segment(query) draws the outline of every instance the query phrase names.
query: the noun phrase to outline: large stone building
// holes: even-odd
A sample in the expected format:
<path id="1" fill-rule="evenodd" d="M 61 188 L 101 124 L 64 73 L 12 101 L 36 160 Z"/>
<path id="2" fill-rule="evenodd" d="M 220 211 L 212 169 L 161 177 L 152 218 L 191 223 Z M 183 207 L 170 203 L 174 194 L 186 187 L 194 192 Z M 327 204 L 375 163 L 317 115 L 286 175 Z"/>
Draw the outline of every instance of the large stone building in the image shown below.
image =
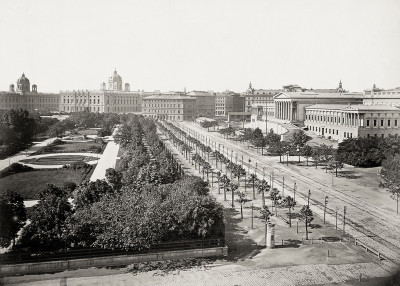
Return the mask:
<path id="1" fill-rule="evenodd" d="M 240 94 L 228 91 L 227 91 L 220 93 L 216 93 L 215 102 L 215 116 L 221 117 L 224 116 L 228 116 L 229 111 L 230 112 L 243 112 L 245 109 L 245 98 L 240 95 Z"/>
<path id="2" fill-rule="evenodd" d="M 365 96 L 364 99 L 364 104 L 368 105 L 383 104 L 387 105 L 392 106 L 400 107 L 400 87 L 395 88 L 386 90 L 380 89 L 378 88 L 374 85 L 372 89 L 365 90 L 364 92 Z"/>
<path id="3" fill-rule="evenodd" d="M 123 85 L 121 76 L 115 70 L 114 73 L 109 77 L 107 85 L 103 82 L 100 87 L 100 90 L 84 90 L 62 91 L 60 93 L 60 102 L 59 111 L 64 112 L 75 112 L 84 111 L 114 113 L 130 113 L 141 112 L 141 100 L 142 96 L 140 92 L 131 92 L 129 83 L 125 83 L 123 90 L 122 87 Z"/>
<path id="4" fill-rule="evenodd" d="M 142 98 L 142 113 L 145 117 L 149 117 L 154 118 L 165 120 L 186 121 L 190 121 L 195 120 L 196 116 L 196 98 L 194 97 L 178 94 L 163 94 L 159 95 L 155 95 L 149 96 Z"/>
<path id="5" fill-rule="evenodd" d="M 362 104 L 364 95 L 361 93 L 326 93 L 304 92 L 282 92 L 274 96 L 275 110 L 275 118 L 286 122 L 290 122 L 299 126 L 303 125 L 305 118 L 305 108 L 311 105 L 320 104 Z"/>
<path id="6" fill-rule="evenodd" d="M 0 91 L 0 109 L 20 109 L 20 108 L 28 110 L 30 112 L 49 112 L 58 111 L 59 107 L 59 94 L 49 93 L 39 93 L 37 90 L 37 85 L 35 84 L 32 85 L 32 91 L 29 79 L 23 74 L 17 81 L 16 89 L 12 83 L 9 87 L 9 91 Z"/>
<path id="7" fill-rule="evenodd" d="M 338 140 L 340 142 L 347 138 L 366 137 L 380 137 L 397 136 L 400 132 L 399 126 L 400 122 L 400 109 L 398 108 L 385 105 L 367 105 L 359 104 L 353 105 L 347 104 L 317 104 L 305 107 L 305 118 L 304 125 L 311 131 L 319 135 L 324 136 L 330 139 Z"/>
<path id="8" fill-rule="evenodd" d="M 252 106 L 256 105 L 260 105 L 273 104 L 274 100 L 273 101 L 273 96 L 274 96 L 280 92 L 282 90 L 272 89 L 254 89 L 252 86 L 251 81 L 249 85 L 249 86 L 245 93 L 241 95 L 246 98 L 245 99 L 245 111 L 247 112 L 251 112 Z"/>
<path id="9" fill-rule="evenodd" d="M 187 95 L 192 97 L 196 99 L 196 106 L 195 110 L 196 116 L 201 117 L 214 117 L 215 115 L 215 101 L 216 97 L 214 92 L 210 91 L 190 91 Z"/>

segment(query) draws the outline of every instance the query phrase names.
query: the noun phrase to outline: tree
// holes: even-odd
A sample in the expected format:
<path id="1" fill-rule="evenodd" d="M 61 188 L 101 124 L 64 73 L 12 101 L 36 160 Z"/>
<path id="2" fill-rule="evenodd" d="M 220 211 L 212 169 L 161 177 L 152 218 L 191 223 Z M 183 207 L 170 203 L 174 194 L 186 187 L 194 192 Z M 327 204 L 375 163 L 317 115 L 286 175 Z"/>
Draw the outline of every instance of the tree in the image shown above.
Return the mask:
<path id="1" fill-rule="evenodd" d="M 67 198 L 67 193 L 58 187 L 49 184 L 46 189 L 39 194 L 39 203 L 33 207 L 31 218 L 31 224 L 28 225 L 22 235 L 23 244 L 29 243 L 29 245 L 42 247 L 47 249 L 63 247 L 64 243 L 63 236 L 66 219 L 72 214 L 72 207 Z"/>
<path id="2" fill-rule="evenodd" d="M 382 162 L 386 158 L 386 154 L 390 155 L 391 154 L 398 153 L 397 147 L 400 139 L 390 138 L 383 138 L 375 137 L 365 138 L 359 137 L 361 138 L 349 138 L 340 143 L 337 151 L 339 159 L 343 162 L 350 165 L 360 167 L 373 167 L 380 166 Z"/>
<path id="3" fill-rule="evenodd" d="M 275 155 L 279 155 L 280 159 L 280 162 L 282 162 L 282 157 L 285 153 L 285 146 L 283 142 L 279 141 L 275 141 L 270 144 L 268 150 L 271 154 Z"/>
<path id="4" fill-rule="evenodd" d="M 26 219 L 26 212 L 24 204 L 23 199 L 20 194 L 12 191 L 8 191 L 0 196 L 0 247 L 7 247 L 12 240 L 14 246 L 18 231 L 24 226 Z"/>
<path id="5" fill-rule="evenodd" d="M 241 219 L 243 219 L 243 204 L 244 204 L 249 201 L 248 200 L 246 197 L 246 194 L 245 193 L 241 191 L 237 191 L 237 195 L 238 197 L 237 201 L 240 203 L 241 213 Z"/>
<path id="6" fill-rule="evenodd" d="M 321 155 L 322 153 L 320 147 L 317 147 L 317 146 L 313 148 L 312 153 L 312 158 L 315 164 L 316 170 L 318 165 L 318 164 L 321 160 Z"/>
<path id="7" fill-rule="evenodd" d="M 266 224 L 270 222 L 270 220 L 273 215 L 273 214 L 266 205 L 264 206 L 263 207 L 260 212 L 261 212 L 262 216 L 264 219 Z"/>
<path id="8" fill-rule="evenodd" d="M 227 187 L 228 187 L 230 183 L 230 180 L 225 174 L 221 176 L 220 181 L 223 187 L 224 191 L 224 201 L 226 201 L 226 195 Z"/>
<path id="9" fill-rule="evenodd" d="M 118 171 L 117 171 L 113 168 L 109 168 L 105 170 L 107 171 L 106 172 L 105 176 L 107 181 L 113 188 L 113 189 L 117 191 L 121 189 L 122 185 L 122 173 Z"/>
<path id="10" fill-rule="evenodd" d="M 320 149 L 320 154 L 322 158 L 322 161 L 326 163 L 326 173 L 328 168 L 328 167 L 330 159 L 331 161 L 334 155 L 334 152 L 332 146 L 327 146 L 326 144 L 322 144 L 319 149 Z"/>
<path id="11" fill-rule="evenodd" d="M 302 156 L 306 158 L 307 165 L 308 167 L 309 158 L 312 156 L 313 152 L 313 148 L 308 145 L 304 145 L 300 150 Z"/>
<path id="12" fill-rule="evenodd" d="M 262 155 L 263 153 L 263 149 L 266 145 L 267 142 L 262 133 L 261 129 L 257 128 L 256 128 L 253 133 L 252 136 L 251 140 L 250 140 L 253 145 L 257 148 L 261 147 L 262 149 Z"/>
<path id="13" fill-rule="evenodd" d="M 263 155 L 263 150 L 265 146 L 266 148 L 267 143 L 266 139 L 263 137 L 257 137 L 253 139 L 251 140 L 253 141 L 251 141 L 253 145 L 257 148 L 261 147 L 262 152 L 261 155 Z"/>
<path id="14" fill-rule="evenodd" d="M 296 206 L 296 202 L 292 197 L 288 196 L 282 200 L 282 205 L 283 207 L 287 207 L 289 210 L 289 215 L 288 213 L 289 221 L 289 225 L 291 228 L 291 209 L 295 210 L 294 209 L 295 204 Z"/>
<path id="15" fill-rule="evenodd" d="M 262 205 L 265 206 L 265 192 L 267 192 L 269 191 L 271 187 L 270 186 L 265 180 L 260 180 L 257 185 L 258 193 L 261 193 L 262 195 Z"/>
<path id="16" fill-rule="evenodd" d="M 218 192 L 220 195 L 220 190 L 221 176 L 221 172 L 219 171 L 216 172 L 217 177 L 218 187 Z"/>
<path id="17" fill-rule="evenodd" d="M 113 194 L 114 190 L 112 186 L 108 184 L 105 180 L 96 180 L 95 182 L 89 181 L 85 181 L 75 189 L 73 193 L 74 203 L 76 208 L 80 208 L 85 207 L 99 201 L 101 197 L 107 194 Z"/>
<path id="18" fill-rule="evenodd" d="M 297 148 L 302 148 L 310 138 L 307 136 L 303 130 L 298 131 L 300 132 L 294 132 L 292 138 L 292 145 Z"/>
<path id="19" fill-rule="evenodd" d="M 382 178 L 381 185 L 388 190 L 391 194 L 393 199 L 395 199 L 397 203 L 397 213 L 399 213 L 399 209 L 400 187 L 400 155 L 396 154 L 395 156 L 384 160 L 382 164 L 381 175 Z"/>
<path id="20" fill-rule="evenodd" d="M 270 199 L 274 202 L 273 206 L 275 206 L 275 210 L 276 212 L 277 203 L 278 205 L 277 200 L 278 202 L 281 198 L 281 195 L 278 193 L 280 193 L 278 189 L 277 188 L 273 188 L 270 194 Z"/>
<path id="21" fill-rule="evenodd" d="M 304 220 L 306 229 L 306 240 L 308 240 L 308 226 L 314 218 L 313 217 L 313 213 L 311 209 L 310 209 L 308 205 L 304 205 L 300 211 L 299 216 L 300 214 L 301 219 Z"/>
<path id="22" fill-rule="evenodd" d="M 269 132 L 266 134 L 266 138 L 265 136 L 268 145 L 272 145 L 276 143 L 276 142 L 280 142 L 281 140 L 281 136 L 275 133 L 273 129 L 271 128 Z"/>
<path id="23" fill-rule="evenodd" d="M 337 178 L 338 174 L 338 169 L 342 169 L 344 165 L 343 162 L 341 162 L 339 157 L 337 155 L 337 151 L 336 153 L 335 151 L 333 156 L 329 158 L 328 164 L 331 169 L 334 170 L 335 170 L 336 176 Z"/>
<path id="24" fill-rule="evenodd" d="M 258 179 L 256 174 L 254 173 L 250 174 L 250 175 L 248 179 L 252 184 L 253 194 L 253 199 L 255 199 L 255 184 Z"/>
<path id="25" fill-rule="evenodd" d="M 232 193 L 232 208 L 234 208 L 234 194 L 238 188 L 238 185 L 234 183 L 230 182 L 227 189 L 229 191 Z"/>

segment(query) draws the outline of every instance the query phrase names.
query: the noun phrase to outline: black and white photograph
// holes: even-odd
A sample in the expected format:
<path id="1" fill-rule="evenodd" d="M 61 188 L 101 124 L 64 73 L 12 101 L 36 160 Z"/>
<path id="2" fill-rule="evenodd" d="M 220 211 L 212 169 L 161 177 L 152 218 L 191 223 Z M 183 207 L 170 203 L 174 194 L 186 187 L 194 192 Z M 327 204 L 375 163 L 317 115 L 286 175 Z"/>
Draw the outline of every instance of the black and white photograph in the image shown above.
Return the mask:
<path id="1" fill-rule="evenodd" d="M 400 0 L 22 0 L 0 0 L 0 285 L 47 286 L 116 285 L 265 286 L 400 286 Z"/>

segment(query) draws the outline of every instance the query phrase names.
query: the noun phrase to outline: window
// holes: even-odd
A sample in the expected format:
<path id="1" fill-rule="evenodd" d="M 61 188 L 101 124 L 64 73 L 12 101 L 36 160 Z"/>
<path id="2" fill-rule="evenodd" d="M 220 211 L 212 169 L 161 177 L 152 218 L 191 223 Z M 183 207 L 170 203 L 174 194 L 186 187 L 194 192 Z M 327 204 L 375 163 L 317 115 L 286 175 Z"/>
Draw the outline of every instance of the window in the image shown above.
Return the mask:
<path id="1" fill-rule="evenodd" d="M 370 134 L 367 134 L 367 138 L 370 138 Z"/>
<path id="2" fill-rule="evenodd" d="M 344 137 L 346 137 L 346 132 L 344 132 Z"/>
<path id="3" fill-rule="evenodd" d="M 388 120 L 388 126 L 390 126 L 390 120 Z"/>
<path id="4" fill-rule="evenodd" d="M 385 125 L 384 124 L 384 120 L 381 120 L 381 126 Z"/>
<path id="5" fill-rule="evenodd" d="M 377 122 L 374 118 L 374 122 L 373 120 L 374 124 L 375 127 L 377 123 Z"/>
<path id="6" fill-rule="evenodd" d="M 397 118 L 395 121 L 395 126 L 397 126 Z"/>
<path id="7" fill-rule="evenodd" d="M 381 134 L 381 137 L 384 138 L 384 134 Z"/>
<path id="8" fill-rule="evenodd" d="M 336 130 L 336 135 L 338 135 L 338 130 Z"/>

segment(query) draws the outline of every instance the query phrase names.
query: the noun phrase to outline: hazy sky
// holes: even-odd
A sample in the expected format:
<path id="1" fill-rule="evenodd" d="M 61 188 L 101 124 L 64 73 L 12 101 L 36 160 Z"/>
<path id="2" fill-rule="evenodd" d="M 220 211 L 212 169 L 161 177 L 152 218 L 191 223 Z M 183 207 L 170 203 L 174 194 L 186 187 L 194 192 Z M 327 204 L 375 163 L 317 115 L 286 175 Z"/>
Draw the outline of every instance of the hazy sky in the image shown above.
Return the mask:
<path id="1" fill-rule="evenodd" d="M 244 91 L 251 80 L 255 88 L 281 88 L 283 84 L 295 83 L 308 88 L 335 88 L 341 78 L 344 88 L 359 92 L 375 83 L 382 88 L 400 87 L 400 0 L 314 0 L 272 1 L 204 0 L 194 1 L 186 0 L 100 1 L 70 0 L 66 1 L 44 0 L 26 1 L 0 0 L 0 90 L 6 90 L 24 71 L 32 84 L 36 83 L 39 91 L 53 91 L 79 89 L 96 89 L 117 69 L 124 82 L 130 82 L 132 90 L 186 90 Z"/>

